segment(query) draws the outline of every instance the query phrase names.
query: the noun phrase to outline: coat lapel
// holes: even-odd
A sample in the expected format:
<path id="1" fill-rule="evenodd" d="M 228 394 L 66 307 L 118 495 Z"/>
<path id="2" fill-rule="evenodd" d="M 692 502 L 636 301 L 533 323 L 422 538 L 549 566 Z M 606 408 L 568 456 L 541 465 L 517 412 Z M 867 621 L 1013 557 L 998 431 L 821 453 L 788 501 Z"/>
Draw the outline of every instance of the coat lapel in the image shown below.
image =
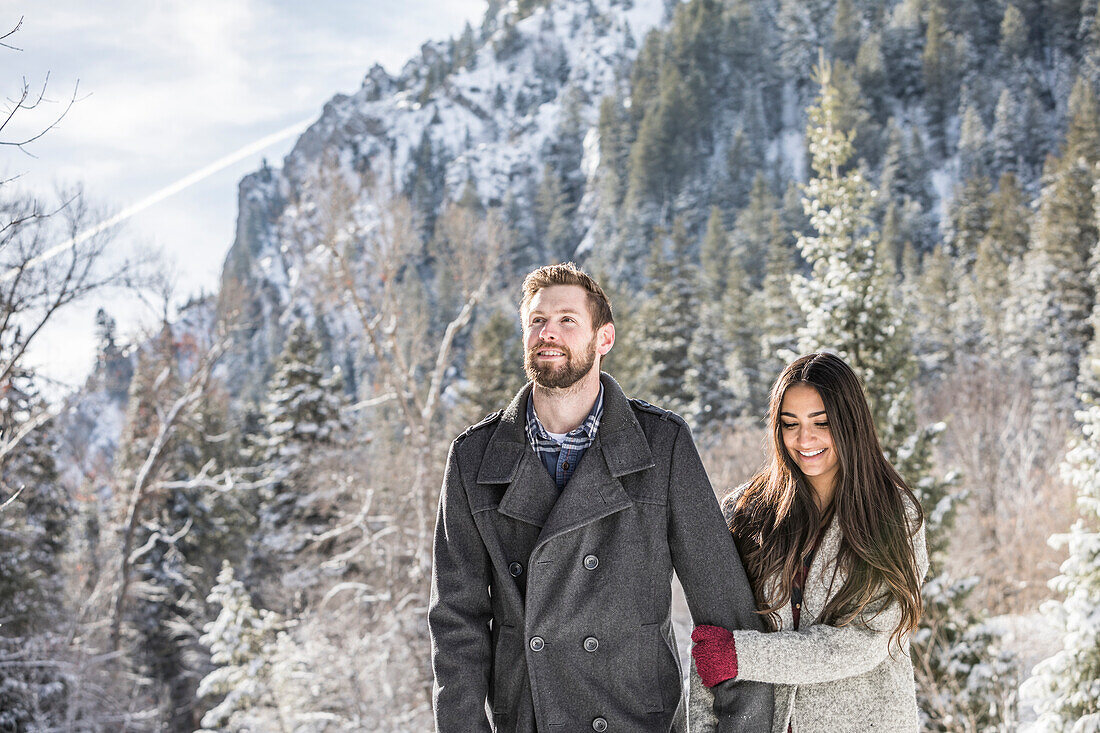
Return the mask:
<path id="1" fill-rule="evenodd" d="M 547 519 L 538 541 L 538 547 L 560 535 L 613 514 L 634 505 L 619 477 L 655 465 L 648 442 L 623 392 L 615 380 L 607 374 L 601 374 L 604 390 L 604 409 L 594 443 L 588 448 Z"/>
<path id="2" fill-rule="evenodd" d="M 499 422 L 485 449 L 477 478 L 477 484 L 508 484 L 507 488 L 499 503 L 498 510 L 503 515 L 540 527 L 544 524 L 558 498 L 558 492 L 553 479 L 530 447 L 525 430 L 527 400 L 531 387 L 529 383 L 517 395 L 503 413 Z"/>

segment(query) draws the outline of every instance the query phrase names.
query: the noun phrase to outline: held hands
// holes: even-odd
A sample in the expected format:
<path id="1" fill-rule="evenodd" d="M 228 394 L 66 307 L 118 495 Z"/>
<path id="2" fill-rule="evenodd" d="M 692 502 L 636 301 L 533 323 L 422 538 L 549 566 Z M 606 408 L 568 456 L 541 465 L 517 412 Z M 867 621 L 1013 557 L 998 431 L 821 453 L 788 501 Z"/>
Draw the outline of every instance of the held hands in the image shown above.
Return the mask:
<path id="1" fill-rule="evenodd" d="M 694 643 L 691 652 L 699 675 L 704 685 L 709 688 L 727 680 L 737 678 L 737 657 L 733 634 L 725 628 L 707 625 L 699 625 L 694 628 L 691 637 Z"/>

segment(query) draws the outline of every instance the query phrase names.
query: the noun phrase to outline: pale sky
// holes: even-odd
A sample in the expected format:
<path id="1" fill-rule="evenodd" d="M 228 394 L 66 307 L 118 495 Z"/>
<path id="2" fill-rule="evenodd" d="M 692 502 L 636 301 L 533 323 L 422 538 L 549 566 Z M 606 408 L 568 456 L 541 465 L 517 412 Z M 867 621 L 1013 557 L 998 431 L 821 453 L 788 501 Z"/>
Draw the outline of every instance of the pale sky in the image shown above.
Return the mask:
<path id="1" fill-rule="evenodd" d="M 35 114 L 22 114 L 3 134 L 9 140 L 57 115 L 79 80 L 78 101 L 57 127 L 27 149 L 35 158 L 11 148 L 0 148 L 0 177 L 20 176 L 13 185 L 48 192 L 58 185 L 81 183 L 90 200 L 112 213 L 119 212 L 219 160 L 299 121 L 317 119 L 324 103 L 337 93 L 355 93 L 368 69 L 376 62 L 395 74 L 425 41 L 457 36 L 467 20 L 477 29 L 484 13 L 485 0 L 347 0 L 100 0 L 54 0 L 16 5 L 0 1 L 0 24 L 8 31 L 23 17 L 22 30 L 7 41 L 22 50 L 0 49 L 0 94 L 8 101 L 17 94 L 24 76 L 33 89 L 49 75 L 48 98 L 56 101 Z M 212 292 L 234 235 L 238 181 L 266 159 L 278 166 L 293 144 L 296 135 L 260 151 L 145 210 L 124 224 L 113 241 L 120 252 L 139 247 L 162 251 L 178 275 L 178 302 L 201 290 Z M 72 308 L 41 341 L 30 358 L 50 376 L 72 385 L 82 382 L 94 357 L 94 311 L 103 304 L 126 330 L 152 318 L 138 304 L 113 297 Z"/>

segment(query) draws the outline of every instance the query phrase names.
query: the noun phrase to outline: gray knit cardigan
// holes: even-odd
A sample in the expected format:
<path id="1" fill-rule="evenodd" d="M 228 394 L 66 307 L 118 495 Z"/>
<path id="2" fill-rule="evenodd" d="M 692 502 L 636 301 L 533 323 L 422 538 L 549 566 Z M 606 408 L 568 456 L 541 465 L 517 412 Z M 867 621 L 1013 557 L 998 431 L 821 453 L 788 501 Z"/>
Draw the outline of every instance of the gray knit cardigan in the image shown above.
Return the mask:
<path id="1" fill-rule="evenodd" d="M 903 637 L 900 650 L 888 641 L 901 616 L 897 603 L 875 607 L 844 628 L 808 621 L 818 618 L 834 590 L 843 586 L 843 573 L 834 571 L 842 533 L 835 514 L 814 557 L 804 586 L 801 630 L 793 630 L 793 616 L 789 603 L 779 610 L 780 628 L 777 632 L 734 631 L 738 679 L 775 683 L 773 733 L 786 733 L 789 724 L 794 733 L 852 733 L 868 731 L 918 731 L 918 721 L 914 677 L 908 636 Z M 689 732 L 710 733 L 718 729 L 711 702 L 712 697 L 692 663 L 689 711 Z M 922 581 L 929 565 L 923 525 L 912 539 Z M 723 504 L 728 521 L 737 493 Z M 915 512 L 910 510 L 910 522 L 915 522 Z"/>

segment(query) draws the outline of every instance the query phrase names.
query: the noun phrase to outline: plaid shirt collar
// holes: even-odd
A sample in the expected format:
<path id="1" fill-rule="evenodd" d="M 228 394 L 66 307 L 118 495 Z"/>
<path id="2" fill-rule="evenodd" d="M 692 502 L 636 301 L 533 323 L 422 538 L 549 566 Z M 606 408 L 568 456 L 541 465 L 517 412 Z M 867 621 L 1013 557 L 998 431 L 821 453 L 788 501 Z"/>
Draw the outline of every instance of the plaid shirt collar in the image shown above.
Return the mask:
<path id="1" fill-rule="evenodd" d="M 529 396 L 527 402 L 527 411 L 526 430 L 529 442 L 537 455 L 548 453 L 559 453 L 562 449 L 585 450 L 594 442 L 603 410 L 604 387 L 601 381 L 597 398 L 591 410 L 581 425 L 568 433 L 560 444 L 553 439 L 538 418 L 534 408 L 533 397 Z"/>

